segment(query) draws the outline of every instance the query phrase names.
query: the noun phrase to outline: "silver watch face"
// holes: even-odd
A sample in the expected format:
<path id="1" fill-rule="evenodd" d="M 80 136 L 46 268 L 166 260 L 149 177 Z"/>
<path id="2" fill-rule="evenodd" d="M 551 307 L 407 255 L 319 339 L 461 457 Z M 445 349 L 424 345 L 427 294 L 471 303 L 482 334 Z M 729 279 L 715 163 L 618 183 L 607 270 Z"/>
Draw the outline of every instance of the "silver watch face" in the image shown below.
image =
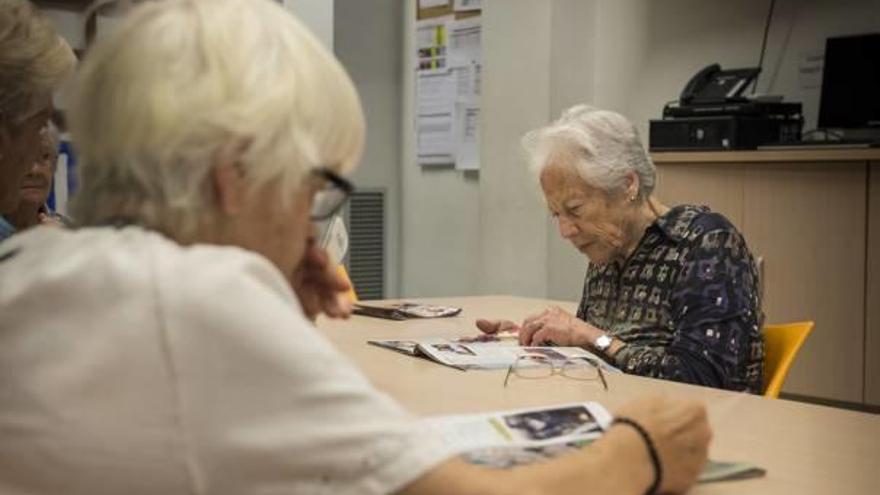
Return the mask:
<path id="1" fill-rule="evenodd" d="M 597 340 L 595 346 L 598 350 L 603 351 L 609 347 L 612 342 L 612 338 L 607 335 L 601 335 Z"/>

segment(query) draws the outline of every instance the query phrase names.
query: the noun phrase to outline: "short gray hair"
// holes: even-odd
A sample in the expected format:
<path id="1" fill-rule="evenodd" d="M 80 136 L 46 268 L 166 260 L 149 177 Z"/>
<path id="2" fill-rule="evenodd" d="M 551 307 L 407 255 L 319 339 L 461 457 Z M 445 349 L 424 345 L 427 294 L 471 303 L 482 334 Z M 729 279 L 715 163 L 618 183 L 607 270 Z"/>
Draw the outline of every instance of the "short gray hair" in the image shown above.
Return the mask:
<path id="1" fill-rule="evenodd" d="M 586 105 L 577 105 L 564 111 L 560 118 L 548 126 L 534 130 L 524 136 L 522 143 L 529 156 L 530 166 L 538 175 L 549 164 L 559 158 L 574 169 L 586 183 L 610 193 L 620 190 L 625 184 L 624 180 L 631 171 L 639 177 L 639 197 L 646 198 L 652 193 L 656 182 L 656 168 L 640 141 L 636 127 L 624 117 L 616 112 L 602 110 Z"/>
<path id="2" fill-rule="evenodd" d="M 309 31 L 279 5 L 269 0 L 164 0 L 139 4 L 85 58 L 71 104 L 71 132 L 81 157 L 81 188 L 74 202 L 74 214 L 84 225 L 98 224 L 122 216 L 180 239 L 196 237 L 217 218 L 209 176 L 220 155 L 233 152 L 253 192 L 267 183 L 279 183 L 281 197 L 256 199 L 286 204 L 309 171 L 322 166 L 343 172 L 355 167 L 364 144 L 364 117 L 355 88 L 343 68 Z"/>
<path id="3" fill-rule="evenodd" d="M 34 110 L 39 100 L 50 96 L 54 90 L 73 69 L 75 65 L 75 58 L 70 48 L 56 32 L 50 22 L 42 15 L 26 0 L 0 0 L 0 123 L 7 126 L 16 126 Z"/>

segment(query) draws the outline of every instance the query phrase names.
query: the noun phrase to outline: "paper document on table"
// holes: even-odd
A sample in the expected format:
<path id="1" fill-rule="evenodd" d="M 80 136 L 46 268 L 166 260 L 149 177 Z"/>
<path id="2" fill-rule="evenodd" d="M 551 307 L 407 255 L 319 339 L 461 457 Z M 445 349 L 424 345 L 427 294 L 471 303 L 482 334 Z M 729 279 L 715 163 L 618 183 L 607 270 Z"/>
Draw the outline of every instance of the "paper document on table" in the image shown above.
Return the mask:
<path id="1" fill-rule="evenodd" d="M 372 340 L 367 343 L 417 356 L 426 357 L 438 363 L 461 369 L 507 369 L 516 362 L 518 367 L 546 366 L 547 362 L 560 364 L 574 360 L 583 360 L 583 366 L 601 366 L 604 371 L 619 372 L 619 370 L 583 348 L 575 347 L 520 346 L 515 338 L 493 341 L 479 341 L 469 338 L 452 339 L 436 337 L 434 338 Z M 527 355 L 541 358 L 533 361 L 529 359 L 518 359 Z"/>
<path id="2" fill-rule="evenodd" d="M 490 448 L 533 448 L 562 443 L 584 441 L 598 438 L 610 424 L 612 418 L 609 412 L 599 404 L 594 402 L 555 405 L 547 407 L 524 409 L 478 414 L 429 417 L 421 420 L 421 426 L 435 434 L 453 450 L 460 453 Z"/>
<path id="3" fill-rule="evenodd" d="M 469 463 L 495 468 L 509 468 L 545 461 L 580 450 L 601 437 L 613 422 L 613 416 L 602 405 L 595 402 L 586 402 L 535 408 L 477 414 L 427 417 L 421 420 L 422 427 L 434 434 Z M 764 476 L 767 471 L 749 463 L 735 462 L 722 462 L 709 460 L 698 479 L 698 483 L 706 483 L 745 479 Z"/>

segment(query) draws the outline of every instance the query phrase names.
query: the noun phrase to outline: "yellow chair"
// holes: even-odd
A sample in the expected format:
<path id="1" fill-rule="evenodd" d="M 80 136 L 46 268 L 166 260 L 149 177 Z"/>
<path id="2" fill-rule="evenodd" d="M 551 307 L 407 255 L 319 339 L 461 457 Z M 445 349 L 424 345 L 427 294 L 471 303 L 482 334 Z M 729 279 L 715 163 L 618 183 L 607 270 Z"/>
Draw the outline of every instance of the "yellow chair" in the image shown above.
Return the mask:
<path id="1" fill-rule="evenodd" d="M 814 321 L 801 322 L 772 325 L 765 325 L 763 329 L 765 344 L 764 377 L 765 386 L 763 396 L 777 399 L 792 364 L 796 356 L 814 327 Z"/>
<path id="2" fill-rule="evenodd" d="M 359 300 L 354 288 L 354 286 L 350 278 L 344 265 L 339 264 L 336 269 L 337 275 L 349 282 L 351 288 L 347 294 L 351 302 L 355 303 Z"/>

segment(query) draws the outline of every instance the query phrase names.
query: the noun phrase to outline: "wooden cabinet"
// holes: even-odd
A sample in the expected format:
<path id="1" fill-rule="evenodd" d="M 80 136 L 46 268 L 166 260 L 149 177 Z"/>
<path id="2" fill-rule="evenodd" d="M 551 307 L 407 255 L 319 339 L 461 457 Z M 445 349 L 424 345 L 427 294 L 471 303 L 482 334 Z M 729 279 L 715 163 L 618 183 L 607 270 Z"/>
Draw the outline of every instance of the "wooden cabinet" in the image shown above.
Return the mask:
<path id="1" fill-rule="evenodd" d="M 865 401 L 870 404 L 880 405 L 880 161 L 874 161 L 869 165 L 868 200 L 868 240 L 866 280 L 866 310 L 865 385 Z"/>
<path id="2" fill-rule="evenodd" d="M 668 204 L 692 203 L 705 204 L 727 216 L 743 233 L 754 255 L 762 260 L 762 278 L 764 289 L 764 309 L 768 323 L 814 319 L 816 327 L 792 369 L 783 391 L 801 395 L 852 402 L 880 404 L 880 230 L 880 163 L 870 163 L 880 159 L 880 150 L 784 151 L 653 153 L 659 173 L 657 196 Z"/>

